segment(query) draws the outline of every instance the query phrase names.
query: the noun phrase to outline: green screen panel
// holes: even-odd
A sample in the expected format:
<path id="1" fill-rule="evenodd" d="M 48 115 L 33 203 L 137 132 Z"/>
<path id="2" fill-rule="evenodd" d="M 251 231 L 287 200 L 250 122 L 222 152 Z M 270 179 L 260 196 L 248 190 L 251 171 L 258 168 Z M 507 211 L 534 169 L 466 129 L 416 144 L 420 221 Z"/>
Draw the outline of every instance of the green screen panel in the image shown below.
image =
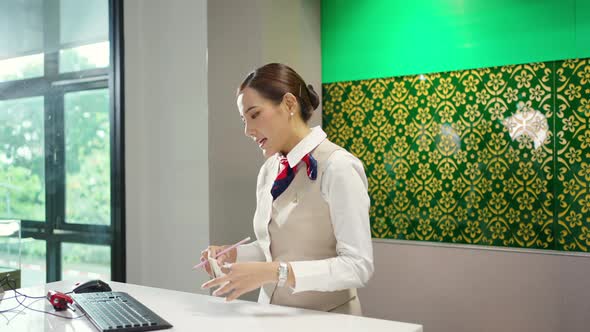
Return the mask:
<path id="1" fill-rule="evenodd" d="M 534 1 L 527 0 L 467 1 L 429 0 L 405 1 L 377 0 L 367 1 L 323 0 L 321 11 L 322 65 L 322 79 L 323 83 L 478 68 L 503 65 L 586 57 L 590 56 L 590 0 L 556 0 Z"/>

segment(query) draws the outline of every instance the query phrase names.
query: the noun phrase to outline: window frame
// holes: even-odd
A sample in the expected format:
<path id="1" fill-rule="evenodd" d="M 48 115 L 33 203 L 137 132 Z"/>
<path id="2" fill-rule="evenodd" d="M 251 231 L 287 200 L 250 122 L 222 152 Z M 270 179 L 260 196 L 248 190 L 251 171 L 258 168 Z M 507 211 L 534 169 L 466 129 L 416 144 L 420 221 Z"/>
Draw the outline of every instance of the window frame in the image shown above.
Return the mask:
<path id="1" fill-rule="evenodd" d="M 0 100 L 6 100 L 44 96 L 45 212 L 45 222 L 30 220 L 21 220 L 22 236 L 46 241 L 46 283 L 62 279 L 62 253 L 61 244 L 65 242 L 83 244 L 106 245 L 111 247 L 111 281 L 126 282 L 125 215 L 124 118 L 124 75 L 123 0 L 109 0 L 109 18 L 110 64 L 108 68 L 103 68 L 64 73 L 59 74 L 59 50 L 44 54 L 44 76 L 0 83 Z M 69 223 L 65 222 L 66 197 L 64 99 L 66 93 L 96 89 L 109 89 L 110 147 L 110 200 L 111 216 L 110 225 L 93 225 Z M 44 33 L 44 48 L 51 50 L 50 45 L 59 45 L 59 0 L 44 2 L 43 15 L 45 20 L 53 23 Z"/>

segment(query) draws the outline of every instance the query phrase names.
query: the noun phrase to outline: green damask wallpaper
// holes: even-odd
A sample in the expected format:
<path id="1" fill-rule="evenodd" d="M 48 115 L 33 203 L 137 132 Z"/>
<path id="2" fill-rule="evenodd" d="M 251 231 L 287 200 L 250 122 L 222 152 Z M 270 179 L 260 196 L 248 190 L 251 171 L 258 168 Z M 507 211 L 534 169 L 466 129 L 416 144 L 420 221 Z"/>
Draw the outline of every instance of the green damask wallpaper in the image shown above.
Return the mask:
<path id="1" fill-rule="evenodd" d="M 413 76 L 323 84 L 323 127 L 331 140 L 347 149 L 363 161 L 367 173 L 372 204 L 371 213 L 372 237 L 588 252 L 590 244 L 590 61 L 583 59 L 497 67 Z"/>

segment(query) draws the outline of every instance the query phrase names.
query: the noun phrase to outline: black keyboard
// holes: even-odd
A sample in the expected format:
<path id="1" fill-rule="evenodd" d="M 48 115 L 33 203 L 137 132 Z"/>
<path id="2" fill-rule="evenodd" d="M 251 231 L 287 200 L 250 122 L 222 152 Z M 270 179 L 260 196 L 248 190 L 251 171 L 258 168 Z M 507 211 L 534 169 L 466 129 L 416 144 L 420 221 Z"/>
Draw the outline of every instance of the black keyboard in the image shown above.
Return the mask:
<path id="1" fill-rule="evenodd" d="M 98 292 L 92 293 L 71 294 L 76 304 L 88 317 L 93 324 L 102 332 L 119 331 L 148 331 L 172 328 L 170 324 L 138 301 L 125 292 Z"/>

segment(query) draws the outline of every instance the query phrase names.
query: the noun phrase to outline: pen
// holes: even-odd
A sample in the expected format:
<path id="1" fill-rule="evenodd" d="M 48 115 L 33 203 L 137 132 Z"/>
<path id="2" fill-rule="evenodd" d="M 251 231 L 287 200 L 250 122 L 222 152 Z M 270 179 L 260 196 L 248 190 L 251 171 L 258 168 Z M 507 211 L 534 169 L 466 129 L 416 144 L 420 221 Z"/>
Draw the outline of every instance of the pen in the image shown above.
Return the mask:
<path id="1" fill-rule="evenodd" d="M 222 255 L 226 253 L 244 243 L 250 240 L 250 237 L 248 237 L 227 248 L 218 253 L 214 258 L 216 259 Z M 193 265 L 193 269 L 196 269 L 208 263 L 208 261 L 207 260 L 203 260 L 198 264 L 194 266 Z"/>

